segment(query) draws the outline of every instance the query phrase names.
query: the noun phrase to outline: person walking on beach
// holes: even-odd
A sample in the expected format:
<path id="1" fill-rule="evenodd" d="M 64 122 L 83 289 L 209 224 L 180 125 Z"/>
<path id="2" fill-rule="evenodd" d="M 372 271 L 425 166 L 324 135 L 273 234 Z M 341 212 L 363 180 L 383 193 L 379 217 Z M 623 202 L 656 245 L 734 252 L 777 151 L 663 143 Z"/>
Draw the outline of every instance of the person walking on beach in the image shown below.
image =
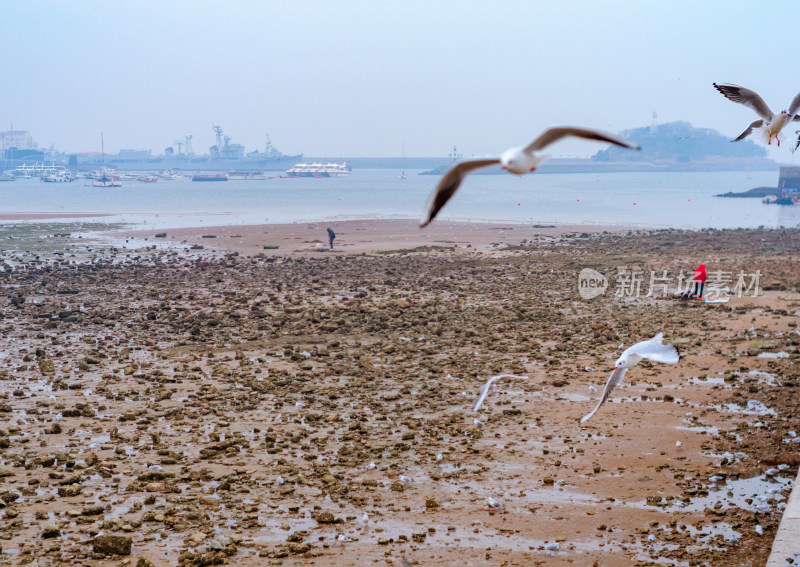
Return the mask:
<path id="1" fill-rule="evenodd" d="M 328 226 L 327 231 L 329 239 L 330 248 L 332 251 L 333 247 L 333 243 L 336 236 L 333 230 L 329 227 Z"/>
<path id="2" fill-rule="evenodd" d="M 703 299 L 704 287 L 705 281 L 707 280 L 707 276 L 705 266 L 704 264 L 700 264 L 693 274 L 694 288 L 692 292 L 692 296 L 699 299 Z"/>

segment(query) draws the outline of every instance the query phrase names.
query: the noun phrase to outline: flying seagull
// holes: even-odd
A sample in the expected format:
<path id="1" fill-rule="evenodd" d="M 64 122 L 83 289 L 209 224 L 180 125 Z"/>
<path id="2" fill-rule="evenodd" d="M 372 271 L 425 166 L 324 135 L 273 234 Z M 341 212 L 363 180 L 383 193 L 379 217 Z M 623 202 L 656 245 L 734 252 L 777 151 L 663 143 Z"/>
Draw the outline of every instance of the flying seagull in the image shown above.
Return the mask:
<path id="1" fill-rule="evenodd" d="M 796 114 L 800 105 L 800 92 L 796 95 L 790 104 L 788 110 L 784 110 L 777 114 L 773 113 L 761 97 L 755 92 L 743 87 L 731 84 L 721 84 L 713 83 L 714 87 L 729 100 L 743 105 L 755 111 L 762 118 L 751 123 L 744 132 L 737 137 L 733 142 L 739 141 L 751 134 L 754 129 L 761 128 L 769 146 L 773 137 L 777 140 L 777 145 L 780 146 L 779 134 L 786 124 L 793 121 L 800 121 L 800 117 Z"/>
<path id="2" fill-rule="evenodd" d="M 473 408 L 473 412 L 476 412 L 482 404 L 486 397 L 488 393 L 490 386 L 497 380 L 503 378 L 510 378 L 527 379 L 527 376 L 521 376 L 509 374 L 503 374 L 499 375 L 490 377 L 482 389 L 479 397 L 476 403 Z"/>
<path id="3" fill-rule="evenodd" d="M 422 223 L 421 228 L 427 226 L 458 189 L 465 177 L 471 172 L 476 169 L 492 165 L 501 164 L 503 169 L 511 173 L 521 175 L 533 171 L 547 157 L 533 154 L 566 137 L 574 137 L 603 142 L 608 142 L 622 147 L 639 150 L 640 146 L 615 135 L 595 130 L 573 127 L 555 127 L 547 130 L 527 146 L 507 149 L 499 158 L 480 158 L 463 161 L 456 164 L 444 175 L 429 198 L 427 206 L 427 219 Z"/>
<path id="4" fill-rule="evenodd" d="M 625 350 L 616 362 L 613 370 L 607 382 L 601 398 L 598 404 L 591 412 L 580 419 L 580 423 L 584 423 L 594 415 L 600 407 L 610 396 L 622 380 L 627 370 L 640 362 L 644 358 L 657 362 L 666 363 L 677 363 L 679 359 L 677 349 L 672 345 L 662 345 L 663 333 L 659 333 L 650 340 L 637 343 Z"/>

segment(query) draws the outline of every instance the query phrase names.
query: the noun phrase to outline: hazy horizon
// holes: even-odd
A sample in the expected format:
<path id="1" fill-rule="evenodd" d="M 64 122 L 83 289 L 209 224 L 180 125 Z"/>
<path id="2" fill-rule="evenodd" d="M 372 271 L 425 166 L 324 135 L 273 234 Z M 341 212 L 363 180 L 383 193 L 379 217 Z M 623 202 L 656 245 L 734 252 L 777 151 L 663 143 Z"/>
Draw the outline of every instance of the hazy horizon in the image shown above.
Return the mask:
<path id="1" fill-rule="evenodd" d="M 579 2 L 427 2 L 377 3 L 365 1 L 232 2 L 223 4 L 184 0 L 130 3 L 95 1 L 39 1 L 6 4 L 0 25 L 4 58 L 5 87 L 0 95 L 0 129 L 28 130 L 42 149 L 52 145 L 65 152 L 99 151 L 101 131 L 108 154 L 124 149 L 149 149 L 155 155 L 191 134 L 195 153 L 202 154 L 215 142 L 211 124 L 220 125 L 233 142 L 243 144 L 247 152 L 264 149 L 266 133 L 283 153 L 325 156 L 430 157 L 447 155 L 455 144 L 462 155 L 495 155 L 510 146 L 526 143 L 550 125 L 571 124 L 617 132 L 650 124 L 655 111 L 659 123 L 681 120 L 734 137 L 757 117 L 751 110 L 726 100 L 712 86 L 712 82 L 732 82 L 758 91 L 775 112 L 786 108 L 800 85 L 774 70 L 793 52 L 794 41 L 787 25 L 761 36 L 756 27 L 791 13 L 791 2 Z M 570 140 L 552 148 L 553 157 L 588 156 L 603 146 Z M 768 158 L 790 163 L 794 143 L 769 147 Z M 791 125 L 784 134 L 795 137 Z"/>

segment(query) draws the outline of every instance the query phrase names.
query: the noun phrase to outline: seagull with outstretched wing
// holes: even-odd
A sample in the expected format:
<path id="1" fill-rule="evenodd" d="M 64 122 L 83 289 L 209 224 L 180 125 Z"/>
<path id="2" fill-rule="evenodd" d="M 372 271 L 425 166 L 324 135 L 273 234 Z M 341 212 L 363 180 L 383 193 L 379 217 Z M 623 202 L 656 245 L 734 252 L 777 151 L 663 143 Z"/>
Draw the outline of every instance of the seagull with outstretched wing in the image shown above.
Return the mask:
<path id="1" fill-rule="evenodd" d="M 767 105 L 760 95 L 749 89 L 737 85 L 721 83 L 713 83 L 714 87 L 729 100 L 744 105 L 754 111 L 762 118 L 751 123 L 744 132 L 732 141 L 737 142 L 747 137 L 756 129 L 761 129 L 768 145 L 771 145 L 771 141 L 774 137 L 780 147 L 780 140 L 779 134 L 787 123 L 800 121 L 800 117 L 796 114 L 800 106 L 800 92 L 795 96 L 791 102 L 788 109 L 776 114 Z"/>
<path id="2" fill-rule="evenodd" d="M 486 397 L 492 384 L 499 379 L 508 378 L 527 379 L 527 376 L 521 376 L 509 374 L 503 374 L 499 375 L 490 377 L 482 388 L 480 395 L 473 408 L 473 412 L 475 412 L 479 409 Z"/>
<path id="3" fill-rule="evenodd" d="M 659 333 L 649 341 L 643 341 L 635 344 L 624 351 L 616 362 L 613 370 L 607 382 L 599 403 L 591 412 L 580 419 L 580 423 L 583 423 L 592 417 L 620 384 L 627 370 L 637 364 L 643 359 L 664 363 L 678 363 L 679 355 L 674 345 L 666 345 L 662 343 L 663 333 Z"/>
<path id="4" fill-rule="evenodd" d="M 427 205 L 427 217 L 420 227 L 426 227 L 455 193 L 467 175 L 476 169 L 499 164 L 508 172 L 520 175 L 534 171 L 546 157 L 534 153 L 566 137 L 574 137 L 608 143 L 631 149 L 640 150 L 639 146 L 616 135 L 596 130 L 573 127 L 555 127 L 547 130 L 527 146 L 507 149 L 499 158 L 478 158 L 457 163 L 444 175 L 430 196 Z"/>

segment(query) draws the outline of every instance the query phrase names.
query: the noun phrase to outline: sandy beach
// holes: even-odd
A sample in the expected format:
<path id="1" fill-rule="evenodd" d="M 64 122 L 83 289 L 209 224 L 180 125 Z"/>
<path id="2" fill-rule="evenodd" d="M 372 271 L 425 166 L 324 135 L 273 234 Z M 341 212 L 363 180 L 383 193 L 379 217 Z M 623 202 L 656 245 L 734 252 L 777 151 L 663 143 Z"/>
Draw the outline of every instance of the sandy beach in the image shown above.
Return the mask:
<path id="1" fill-rule="evenodd" d="M 436 223 L 420 232 L 415 221 L 393 220 L 225 227 L 118 233 L 143 247 L 50 255 L 3 252 L 0 367 L 0 509 L 2 564 L 77 565 L 485 565 L 764 565 L 800 460 L 800 400 L 797 395 L 800 233 L 796 230 L 630 232 L 627 228 Z M 679 364 L 640 363 L 590 422 L 577 421 L 594 407 L 620 349 L 660 333 L 681 352 Z M 680 272 L 689 273 L 701 262 L 733 289 L 739 275 L 749 288 L 716 305 L 673 296 Z M 607 280 L 605 293 L 584 299 L 578 279 L 588 267 Z M 527 377 L 496 382 L 478 413 L 471 410 L 486 379 L 503 372 Z M 329 225 L 338 234 L 332 251 L 326 249 Z M 178 249 L 151 249 L 163 241 Z"/>
<path id="2" fill-rule="evenodd" d="M 471 248 L 481 250 L 552 239 L 566 235 L 627 232 L 629 228 L 616 226 L 604 227 L 589 225 L 546 225 L 479 223 L 437 221 L 423 230 L 419 229 L 419 220 L 364 220 L 332 221 L 328 223 L 308 223 L 197 227 L 161 230 L 129 230 L 112 234 L 156 242 L 202 246 L 211 250 L 234 252 L 251 255 L 261 253 L 271 256 L 280 256 L 304 254 L 315 256 L 321 252 L 342 255 L 380 252 L 385 253 L 395 250 Z M 336 234 L 333 251 L 329 247 L 327 232 L 329 226 Z"/>

